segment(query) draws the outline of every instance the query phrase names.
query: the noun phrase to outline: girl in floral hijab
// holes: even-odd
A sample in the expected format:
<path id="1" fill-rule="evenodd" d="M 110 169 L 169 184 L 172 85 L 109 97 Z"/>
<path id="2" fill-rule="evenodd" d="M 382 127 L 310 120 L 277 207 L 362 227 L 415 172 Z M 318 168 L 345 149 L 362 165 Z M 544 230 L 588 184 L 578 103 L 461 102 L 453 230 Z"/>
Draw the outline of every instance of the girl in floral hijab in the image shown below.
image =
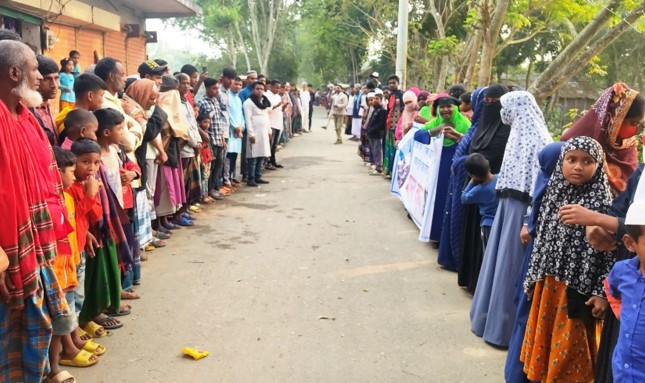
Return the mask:
<path id="1" fill-rule="evenodd" d="M 572 224 L 566 213 L 568 206 L 578 204 L 597 212 L 607 214 L 611 208 L 612 196 L 604 167 L 605 155 L 601 145 L 594 139 L 583 136 L 569 140 L 562 149 L 559 160 L 543 198 L 537 225 L 537 234 L 524 286 L 527 295 L 532 296 L 532 303 L 525 333 L 521 356 L 529 381 L 592 381 L 597 350 L 596 333 L 607 306 L 603 283 L 615 261 L 611 252 L 595 251 L 586 239 L 585 226 Z"/>

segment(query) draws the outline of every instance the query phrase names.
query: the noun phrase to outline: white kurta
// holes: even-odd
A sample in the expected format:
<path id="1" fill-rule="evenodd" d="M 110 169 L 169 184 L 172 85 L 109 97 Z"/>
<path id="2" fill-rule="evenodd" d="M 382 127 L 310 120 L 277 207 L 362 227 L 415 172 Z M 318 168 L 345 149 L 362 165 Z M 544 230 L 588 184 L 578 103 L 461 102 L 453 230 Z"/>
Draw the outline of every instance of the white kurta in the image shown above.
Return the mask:
<path id="1" fill-rule="evenodd" d="M 308 90 L 307 91 L 301 90 L 300 93 L 300 100 L 302 105 L 301 109 L 302 129 L 307 131 L 309 128 L 309 120 L 312 116 L 309 116 L 309 105 L 311 100 L 311 96 Z"/>
<path id="2" fill-rule="evenodd" d="M 251 144 L 250 139 L 247 142 L 247 147 L 246 158 L 270 157 L 271 153 L 269 135 L 270 128 L 269 111 L 270 107 L 265 109 L 261 109 L 256 106 L 250 98 L 248 98 L 243 105 L 244 112 L 248 137 L 255 136 L 255 144 Z"/>

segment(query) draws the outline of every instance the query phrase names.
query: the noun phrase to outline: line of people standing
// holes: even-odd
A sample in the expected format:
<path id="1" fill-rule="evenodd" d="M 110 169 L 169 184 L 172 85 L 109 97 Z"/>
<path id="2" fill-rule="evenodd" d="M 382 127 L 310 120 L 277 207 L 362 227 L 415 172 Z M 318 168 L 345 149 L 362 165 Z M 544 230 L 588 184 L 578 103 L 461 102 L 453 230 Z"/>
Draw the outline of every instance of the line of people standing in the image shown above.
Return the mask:
<path id="1" fill-rule="evenodd" d="M 645 114 L 645 99 L 635 90 L 620 82 L 605 90 L 593 106 L 554 143 L 541 110 L 531 93 L 511 90 L 497 83 L 468 93 L 462 85 L 454 85 L 444 93 L 431 94 L 412 87 L 406 93 L 398 89 L 398 78 L 391 76 L 384 90 L 373 79 L 351 91 L 350 102 L 363 112 L 351 111 L 353 129 L 348 130 L 359 142 L 358 154 L 373 175 L 388 176 L 397 142 L 414 130 L 414 140 L 428 145 L 432 137 L 444 137 L 432 222 L 431 240 L 438 251 L 438 263 L 445 269 L 457 272 L 457 283 L 473 295 L 470 317 L 473 333 L 496 347 L 509 348 L 504 375 L 507 382 L 609 382 L 640 381 L 645 377 L 644 328 L 641 306 L 645 292 L 645 183 L 641 177 L 643 165 L 638 163 L 637 140 Z"/>
<path id="2" fill-rule="evenodd" d="M 11 382 L 73 382 L 75 378 L 60 366 L 91 367 L 108 351 L 99 340 L 125 325 L 122 318 L 133 313 L 138 286 L 145 282 L 142 266 L 156 248 L 166 247 L 177 230 L 192 227 L 205 206 L 233 194 L 245 183 L 252 188 L 266 183 L 265 172 L 284 167 L 276 159 L 277 150 L 310 125 L 310 94 L 306 85 L 298 92 L 282 82 L 249 72 L 244 80 L 230 67 L 216 79 L 188 64 L 173 74 L 165 60 L 147 60 L 138 67 L 138 74 L 127 76 L 124 64 L 107 56 L 81 73 L 77 51 L 59 63 L 48 57 L 36 54 L 15 34 L 4 31 L 0 47 L 0 176 L 4 185 L 1 189 L 0 208 L 4 214 L 0 229 L 0 334 L 0 380 Z M 63 94 L 59 115 L 53 114 L 50 102 Z M 204 96 L 196 96 L 203 85 Z"/>

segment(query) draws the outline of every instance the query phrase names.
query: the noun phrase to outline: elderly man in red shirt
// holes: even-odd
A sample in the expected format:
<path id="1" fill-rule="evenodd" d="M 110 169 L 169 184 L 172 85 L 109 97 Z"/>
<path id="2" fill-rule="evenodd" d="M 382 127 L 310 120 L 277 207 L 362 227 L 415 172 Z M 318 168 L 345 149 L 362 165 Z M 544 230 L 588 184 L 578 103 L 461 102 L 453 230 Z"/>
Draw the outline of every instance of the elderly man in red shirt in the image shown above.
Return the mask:
<path id="1" fill-rule="evenodd" d="M 0 184 L 0 211 L 4 217 L 0 221 L 0 250 L 6 254 L 9 261 L 8 269 L 0 274 L 0 333 L 4 334 L 0 348 L 0 382 L 41 382 L 47 365 L 47 352 L 52 334 L 52 321 L 71 315 L 50 263 L 57 256 L 57 239 L 66 237 L 67 232 L 60 178 L 47 136 L 28 108 L 40 105 L 43 99 L 37 90 L 42 77 L 38 70 L 38 62 L 32 50 L 20 41 L 0 41 Z"/>

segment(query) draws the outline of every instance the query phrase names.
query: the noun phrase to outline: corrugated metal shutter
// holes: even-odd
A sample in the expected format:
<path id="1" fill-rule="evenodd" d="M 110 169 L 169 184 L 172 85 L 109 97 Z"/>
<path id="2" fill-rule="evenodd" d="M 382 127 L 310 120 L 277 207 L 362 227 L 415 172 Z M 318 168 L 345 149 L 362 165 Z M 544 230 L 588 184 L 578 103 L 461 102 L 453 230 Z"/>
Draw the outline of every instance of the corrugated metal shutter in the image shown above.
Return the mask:
<path id="1" fill-rule="evenodd" d="M 125 63 L 126 55 L 126 41 L 125 43 L 126 35 L 124 32 L 107 32 L 105 42 L 105 57 L 110 57 L 118 60 Z"/>
<path id="2" fill-rule="evenodd" d="M 57 39 L 54 45 L 49 49 L 44 52 L 45 55 L 53 59 L 58 63 L 64 58 L 68 56 L 70 51 L 76 49 L 76 32 L 75 28 L 58 24 L 52 24 L 48 27 Z M 59 111 L 59 104 L 60 90 L 56 99 L 49 101 L 54 115 L 57 115 Z"/>
<path id="3" fill-rule="evenodd" d="M 96 51 L 100 58 L 104 57 L 104 53 L 103 32 L 89 29 L 78 29 L 78 44 L 77 49 L 81 55 L 80 67 L 83 71 L 87 66 L 94 64 L 94 52 Z"/>
<path id="4" fill-rule="evenodd" d="M 146 60 L 146 47 L 145 38 L 141 37 L 139 38 L 131 38 L 127 40 L 127 66 L 126 70 L 128 75 L 133 75 L 138 73 L 137 70 L 139 65 Z"/>
<path id="5" fill-rule="evenodd" d="M 45 51 L 45 55 L 52 58 L 57 62 L 64 58 L 68 57 L 70 51 L 76 49 L 76 33 L 75 28 L 58 24 L 51 24 L 49 28 L 56 38 L 56 41 L 51 48 Z"/>

